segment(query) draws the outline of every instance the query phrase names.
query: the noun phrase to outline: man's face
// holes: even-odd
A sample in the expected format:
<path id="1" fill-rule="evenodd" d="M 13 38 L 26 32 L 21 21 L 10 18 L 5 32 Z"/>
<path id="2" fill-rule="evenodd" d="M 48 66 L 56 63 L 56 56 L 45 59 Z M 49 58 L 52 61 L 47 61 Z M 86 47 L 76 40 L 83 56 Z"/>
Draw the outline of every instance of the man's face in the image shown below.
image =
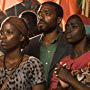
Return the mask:
<path id="1" fill-rule="evenodd" d="M 41 5 L 37 13 L 37 22 L 38 30 L 41 32 L 45 33 L 49 33 L 53 31 L 53 29 L 54 31 L 57 25 L 57 17 L 55 9 L 55 7 L 47 4 L 44 5 Z"/>

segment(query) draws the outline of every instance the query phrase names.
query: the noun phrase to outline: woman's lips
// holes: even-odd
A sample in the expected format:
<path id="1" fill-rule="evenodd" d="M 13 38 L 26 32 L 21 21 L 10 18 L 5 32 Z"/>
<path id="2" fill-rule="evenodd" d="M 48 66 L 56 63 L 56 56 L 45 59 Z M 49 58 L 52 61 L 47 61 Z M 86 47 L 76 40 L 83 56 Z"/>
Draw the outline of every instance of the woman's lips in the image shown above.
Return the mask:
<path id="1" fill-rule="evenodd" d="M 2 46 L 6 46 L 6 43 L 2 41 L 0 41 L 0 45 Z"/>
<path id="2" fill-rule="evenodd" d="M 70 35 L 66 35 L 66 38 L 69 39 L 72 37 Z"/>

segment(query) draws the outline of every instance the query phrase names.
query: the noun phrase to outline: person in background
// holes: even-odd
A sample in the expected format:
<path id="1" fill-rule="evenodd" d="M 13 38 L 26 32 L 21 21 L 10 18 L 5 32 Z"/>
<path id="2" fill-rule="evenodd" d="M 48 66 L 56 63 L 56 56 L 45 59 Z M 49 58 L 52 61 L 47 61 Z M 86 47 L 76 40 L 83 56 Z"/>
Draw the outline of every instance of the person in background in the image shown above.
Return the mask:
<path id="1" fill-rule="evenodd" d="M 66 37 L 69 43 L 71 43 L 73 45 L 74 51 L 71 55 L 67 56 L 61 60 L 57 68 L 56 69 L 54 74 L 53 72 L 53 77 L 52 77 L 50 90 L 53 90 L 53 88 L 56 90 L 57 90 L 57 81 L 60 81 L 61 85 L 62 88 L 58 90 L 90 90 L 90 47 L 87 46 L 89 46 L 87 40 L 86 32 L 85 29 L 84 24 L 81 19 L 78 15 L 72 15 L 67 21 L 66 25 L 65 26 L 66 32 L 65 30 Z M 53 86 L 54 83 L 54 88 Z M 56 83 L 55 81 L 56 79 Z"/>
<path id="2" fill-rule="evenodd" d="M 57 4 L 53 2 L 46 2 L 42 3 L 38 10 L 37 15 L 37 24 L 38 30 L 41 34 L 42 33 L 44 34 L 38 37 L 36 37 L 30 40 L 28 47 L 25 49 L 27 54 L 33 55 L 34 56 L 40 59 L 41 62 L 43 63 L 46 77 L 47 79 L 47 86 L 46 86 L 47 88 L 50 84 L 50 79 L 52 75 L 53 70 L 58 62 L 59 62 L 61 58 L 70 54 L 72 50 L 72 46 L 69 44 L 67 42 L 64 36 L 64 34 L 62 30 L 59 26 L 59 24 L 60 24 L 63 17 L 63 11 L 62 7 Z"/>
<path id="3" fill-rule="evenodd" d="M 0 90 L 44 90 L 44 88 L 45 78 L 42 64 L 41 64 L 39 59 L 35 58 L 36 57 L 26 55 L 21 52 L 21 48 L 24 47 L 28 38 L 28 31 L 27 26 L 23 19 L 19 18 L 15 16 L 12 16 L 7 18 L 2 22 L 1 26 L 0 35 L 1 33 L 0 38 L 0 47 L 3 52 L 4 52 L 4 56 L 1 56 L 0 59 Z"/>
<path id="4" fill-rule="evenodd" d="M 19 18 L 23 18 L 25 21 L 27 25 L 28 29 L 29 38 L 33 37 L 39 34 L 38 30 L 37 29 L 37 18 L 36 14 L 32 11 L 28 10 L 24 11 L 19 15 Z"/>

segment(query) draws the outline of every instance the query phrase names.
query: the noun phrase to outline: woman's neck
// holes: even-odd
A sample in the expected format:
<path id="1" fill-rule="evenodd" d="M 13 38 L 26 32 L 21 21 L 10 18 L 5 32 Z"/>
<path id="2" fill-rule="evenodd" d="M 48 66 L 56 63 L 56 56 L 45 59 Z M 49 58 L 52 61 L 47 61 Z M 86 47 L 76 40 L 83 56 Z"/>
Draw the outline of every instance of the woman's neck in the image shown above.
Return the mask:
<path id="1" fill-rule="evenodd" d="M 86 37 L 74 46 L 75 57 L 79 57 L 80 56 L 86 52 L 87 52 L 87 47 L 86 46 L 87 42 Z"/>
<path id="2" fill-rule="evenodd" d="M 9 59 L 15 59 L 19 57 L 21 55 L 20 50 L 21 49 L 17 48 L 16 49 L 11 51 L 6 54 L 6 58 Z"/>
<path id="3" fill-rule="evenodd" d="M 8 53 L 5 57 L 4 66 L 5 64 L 6 68 L 12 68 L 17 67 L 15 66 L 19 64 L 20 61 L 21 63 L 22 55 L 20 52 L 20 49 L 18 48 L 16 48 L 16 50 L 9 52 Z"/>

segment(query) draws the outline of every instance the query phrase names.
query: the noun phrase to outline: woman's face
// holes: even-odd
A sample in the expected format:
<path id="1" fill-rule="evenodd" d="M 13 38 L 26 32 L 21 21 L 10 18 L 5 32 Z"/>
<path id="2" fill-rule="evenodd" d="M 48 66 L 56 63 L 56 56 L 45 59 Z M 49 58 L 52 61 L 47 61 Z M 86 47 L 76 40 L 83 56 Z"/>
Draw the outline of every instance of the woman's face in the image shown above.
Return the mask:
<path id="1" fill-rule="evenodd" d="M 8 21 L 6 24 L 5 22 L 2 26 L 0 34 L 1 34 L 0 37 L 0 42 L 1 40 L 0 44 L 0 48 L 3 49 L 10 50 L 18 46 L 20 42 L 20 34 L 16 28 L 14 27 L 15 26 L 10 23 Z"/>
<path id="2" fill-rule="evenodd" d="M 83 38 L 85 35 L 84 29 L 83 31 L 82 28 L 81 28 L 83 24 L 78 20 L 74 18 L 72 18 L 68 20 L 65 27 L 66 30 L 65 31 L 66 37 L 68 41 L 68 42 L 74 44 L 72 43 L 76 43 L 83 39 Z"/>

